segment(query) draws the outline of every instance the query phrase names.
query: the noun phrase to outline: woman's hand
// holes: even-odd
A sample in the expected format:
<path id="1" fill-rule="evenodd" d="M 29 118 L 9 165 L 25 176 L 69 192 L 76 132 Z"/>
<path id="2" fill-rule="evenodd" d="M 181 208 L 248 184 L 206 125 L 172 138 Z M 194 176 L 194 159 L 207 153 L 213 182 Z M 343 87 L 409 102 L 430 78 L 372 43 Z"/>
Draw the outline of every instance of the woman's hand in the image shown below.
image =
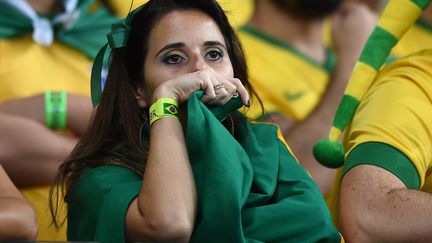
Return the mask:
<path id="1" fill-rule="evenodd" d="M 205 69 L 190 73 L 181 75 L 165 82 L 158 86 L 153 94 L 153 101 L 155 101 L 159 98 L 171 98 L 176 100 L 180 103 L 185 102 L 192 94 L 194 92 L 198 90 L 204 90 L 205 93 L 201 99 L 204 103 L 215 105 L 223 105 L 229 101 L 233 96 L 240 95 L 244 105 L 249 106 L 249 95 L 240 80 L 236 78 L 225 78 L 220 76 L 210 69 Z"/>

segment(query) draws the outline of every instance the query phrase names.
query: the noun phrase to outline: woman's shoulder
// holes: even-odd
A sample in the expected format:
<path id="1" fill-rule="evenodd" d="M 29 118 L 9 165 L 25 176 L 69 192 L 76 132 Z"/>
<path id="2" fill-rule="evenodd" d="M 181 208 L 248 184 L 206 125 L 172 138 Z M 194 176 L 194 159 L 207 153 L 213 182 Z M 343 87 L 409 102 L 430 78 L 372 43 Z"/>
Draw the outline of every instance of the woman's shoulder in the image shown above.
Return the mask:
<path id="1" fill-rule="evenodd" d="M 255 121 L 251 121 L 247 118 L 243 114 L 239 113 L 239 117 L 247 124 L 249 136 L 252 136 L 262 144 L 266 142 L 268 144 L 280 144 L 279 148 L 283 150 L 288 150 L 291 155 L 295 157 L 292 151 L 286 141 L 278 125 L 274 123 L 268 122 Z"/>
<path id="2" fill-rule="evenodd" d="M 265 137 L 273 137 L 273 138 L 278 136 L 278 132 L 279 128 L 277 124 L 269 122 L 264 122 L 257 120 L 252 120 L 240 112 L 238 112 L 236 117 L 239 117 L 239 120 L 248 127 L 248 130 Z"/>
<path id="3" fill-rule="evenodd" d="M 98 167 L 84 169 L 79 176 L 74 182 L 73 188 L 79 189 L 87 188 L 92 191 L 109 189 L 114 187 L 126 183 L 130 183 L 139 182 L 143 179 L 135 171 L 122 165 L 108 164 L 97 166 Z"/>
<path id="4" fill-rule="evenodd" d="M 105 224 L 110 224 L 113 218 L 121 214 L 123 218 L 130 202 L 138 195 L 141 185 L 141 177 L 132 170 L 126 167 L 119 165 L 106 164 L 97 167 L 84 169 L 73 183 L 68 192 L 68 232 L 76 237 L 86 231 L 93 237 L 94 232 L 88 226 L 94 224 L 99 226 Z"/>

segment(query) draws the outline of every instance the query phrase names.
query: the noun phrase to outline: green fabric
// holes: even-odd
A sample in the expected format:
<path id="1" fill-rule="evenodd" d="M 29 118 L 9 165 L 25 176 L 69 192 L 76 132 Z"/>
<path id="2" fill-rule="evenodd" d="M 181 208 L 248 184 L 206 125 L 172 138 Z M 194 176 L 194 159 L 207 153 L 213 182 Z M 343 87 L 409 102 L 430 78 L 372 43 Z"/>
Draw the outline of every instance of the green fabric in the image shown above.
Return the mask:
<path id="1" fill-rule="evenodd" d="M 401 151 L 387 144 L 376 142 L 367 142 L 357 146 L 351 151 L 347 157 L 345 166 L 343 171 L 343 175 L 355 166 L 365 164 L 378 166 L 392 173 L 396 176 L 410 189 L 418 190 L 420 186 L 420 177 L 415 167 L 409 158 L 404 155 Z"/>
<path id="2" fill-rule="evenodd" d="M 431 0 L 410 0 L 414 3 L 420 8 L 424 10 L 424 9 L 428 8 L 427 7 L 431 2 Z"/>
<path id="3" fill-rule="evenodd" d="M 79 17 L 74 23 L 72 27 L 69 30 L 62 26 L 54 26 L 54 35 L 57 40 L 76 49 L 89 57 L 89 58 L 94 59 L 98 51 L 106 42 L 106 35 L 109 31 L 112 24 L 118 20 L 116 16 L 109 12 L 106 7 L 100 7 L 94 12 L 92 12 L 88 9 L 98 2 L 97 0 L 80 0 L 78 3 L 77 8 L 79 12 Z M 8 39 L 22 36 L 26 34 L 31 34 L 33 30 L 32 20 L 18 10 L 4 2 L 0 2 L 0 39 Z"/>
<path id="4" fill-rule="evenodd" d="M 377 26 L 372 33 L 365 45 L 362 52 L 359 60 L 372 67 L 378 71 L 389 55 L 391 50 L 398 41 L 396 37 L 386 30 L 378 26 Z"/>
<path id="5" fill-rule="evenodd" d="M 355 97 L 348 95 L 345 94 L 342 98 L 342 100 L 338 108 L 333 122 L 334 126 L 335 127 L 341 130 L 343 130 L 347 125 L 350 121 L 356 111 L 357 108 L 359 104 L 359 102 Z"/>
<path id="6" fill-rule="evenodd" d="M 75 241 L 96 241 L 104 243 L 111 243 L 125 242 L 125 225 L 126 213 L 129 205 L 138 194 L 141 186 L 142 178 L 131 170 L 124 167 L 112 165 L 107 165 L 85 170 L 73 186 L 71 192 L 73 196 L 72 201 L 68 206 L 68 225 L 67 234 L 68 240 Z"/>
<path id="7" fill-rule="evenodd" d="M 416 26 L 417 25 L 429 31 L 432 31 L 432 23 L 430 23 L 422 19 L 420 19 L 416 22 Z"/>
<path id="8" fill-rule="evenodd" d="M 239 125 L 235 127 L 237 133 L 242 135 L 236 140 L 203 103 L 199 99 L 202 93 L 197 92 L 188 101 L 188 127 L 186 136 L 188 148 L 198 192 L 198 206 L 196 226 L 192 237 L 191 242 L 340 242 L 340 237 L 335 227 L 318 187 L 290 153 L 282 142 L 277 138 L 277 126 L 270 124 L 251 124 L 238 112 Z M 226 115 L 235 107 L 230 107 L 224 111 Z"/>
<path id="9" fill-rule="evenodd" d="M 315 66 L 323 68 L 328 72 L 332 72 L 335 66 L 336 62 L 336 57 L 334 52 L 329 48 L 326 49 L 326 60 L 324 64 L 321 64 L 311 58 L 298 50 L 294 47 L 287 43 L 272 37 L 247 25 L 243 25 L 237 30 L 245 32 L 271 44 L 283 49 L 296 55 L 310 63 Z"/>
<path id="10" fill-rule="evenodd" d="M 102 76 L 101 78 L 103 67 L 104 59 L 106 55 L 107 52 L 110 51 L 109 46 L 108 44 L 105 44 L 99 51 L 96 56 L 92 68 L 90 84 L 91 90 L 91 98 L 93 107 L 97 107 L 95 106 L 100 102 L 102 95 L 103 88 L 102 80 Z"/>
<path id="11" fill-rule="evenodd" d="M 269 124 L 251 124 L 240 113 L 236 113 L 241 125 L 235 126 L 236 134 L 241 134 L 237 141 L 219 120 L 226 118 L 228 114 L 242 106 L 239 98 L 234 99 L 224 106 L 206 107 L 200 100 L 203 91 L 194 93 L 188 102 L 188 121 L 186 135 L 188 150 L 197 188 L 198 202 L 196 225 L 190 242 L 340 242 L 340 236 L 334 225 L 325 203 L 317 186 L 284 145 L 278 138 L 277 126 Z M 68 217 L 68 239 L 78 241 L 99 241 L 103 243 L 124 242 L 124 223 L 128 206 L 140 191 L 141 178 L 129 169 L 117 166 L 109 165 L 86 170 L 72 187 L 72 194 L 75 199 L 69 206 Z"/>

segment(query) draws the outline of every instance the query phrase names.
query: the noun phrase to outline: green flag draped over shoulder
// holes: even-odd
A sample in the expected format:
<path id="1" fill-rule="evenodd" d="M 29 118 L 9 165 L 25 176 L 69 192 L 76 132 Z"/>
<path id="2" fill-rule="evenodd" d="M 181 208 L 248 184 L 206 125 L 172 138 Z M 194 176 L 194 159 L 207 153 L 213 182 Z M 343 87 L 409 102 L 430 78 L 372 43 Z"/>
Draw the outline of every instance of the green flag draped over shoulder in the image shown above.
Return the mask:
<path id="1" fill-rule="evenodd" d="M 270 124 L 251 124 L 239 112 L 238 115 L 241 125 L 235 126 L 240 137 L 236 140 L 218 119 L 222 119 L 225 115 L 241 106 L 241 100 L 235 99 L 223 107 L 217 107 L 211 111 L 198 99 L 203 92 L 197 92 L 188 100 L 188 124 L 186 137 L 188 149 L 197 187 L 198 201 L 198 209 L 196 225 L 191 242 L 340 242 L 341 238 L 334 225 L 325 203 L 317 186 L 289 151 L 284 142 L 279 139 L 277 126 Z"/>
<path id="2" fill-rule="evenodd" d="M 200 101 L 203 91 L 193 93 L 188 102 L 188 119 L 186 135 L 188 151 L 197 188 L 198 204 L 196 223 L 190 242 L 226 242 L 231 243 L 254 242 L 341 242 L 341 238 L 334 225 L 325 203 L 317 186 L 289 151 L 284 142 L 279 139 L 277 126 L 270 124 L 250 124 L 242 114 L 237 113 L 239 121 L 235 128 L 236 140 L 220 121 L 242 105 L 239 98 L 234 99 L 223 106 L 208 107 Z M 143 178 L 131 169 L 117 165 L 107 165 L 85 169 L 73 184 L 70 190 L 71 199 L 68 205 L 68 239 L 75 241 L 96 241 L 104 243 L 126 242 L 125 223 L 126 213 L 132 200 L 138 196 Z"/>
<path id="3" fill-rule="evenodd" d="M 58 23 L 52 26 L 55 38 L 59 41 L 76 49 L 92 59 L 94 59 L 98 51 L 106 42 L 106 34 L 110 32 L 111 24 L 120 20 L 97 0 L 79 0 L 76 9 L 76 19 L 68 26 Z M 21 11 L 7 3 L 0 0 L 0 40 L 14 38 L 33 33 L 33 23 L 32 19 Z"/>

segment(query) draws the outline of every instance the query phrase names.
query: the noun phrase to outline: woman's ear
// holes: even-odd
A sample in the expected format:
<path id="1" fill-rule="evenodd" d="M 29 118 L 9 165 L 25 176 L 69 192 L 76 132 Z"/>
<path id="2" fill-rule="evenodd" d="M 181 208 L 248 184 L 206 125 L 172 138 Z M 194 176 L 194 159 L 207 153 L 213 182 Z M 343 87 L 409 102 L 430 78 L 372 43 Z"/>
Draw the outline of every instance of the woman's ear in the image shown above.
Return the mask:
<path id="1" fill-rule="evenodd" d="M 145 97 L 145 93 L 142 87 L 138 87 L 136 91 L 135 97 L 140 108 L 143 108 L 147 106 L 146 98 Z"/>

